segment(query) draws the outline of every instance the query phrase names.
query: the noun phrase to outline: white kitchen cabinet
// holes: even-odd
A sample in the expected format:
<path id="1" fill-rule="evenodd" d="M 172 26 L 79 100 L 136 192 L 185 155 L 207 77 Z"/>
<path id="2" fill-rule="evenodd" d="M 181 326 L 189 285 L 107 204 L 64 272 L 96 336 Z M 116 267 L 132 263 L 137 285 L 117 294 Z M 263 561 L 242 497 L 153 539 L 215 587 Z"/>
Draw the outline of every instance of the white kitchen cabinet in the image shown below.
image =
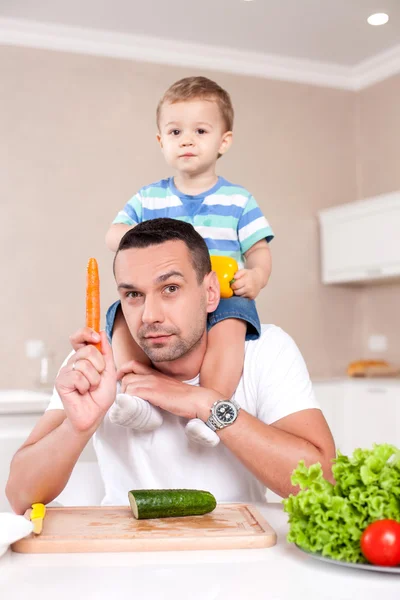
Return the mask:
<path id="1" fill-rule="evenodd" d="M 372 448 L 373 443 L 391 443 L 400 448 L 400 380 L 375 378 L 373 379 L 343 379 L 320 382 L 313 382 L 315 393 L 335 440 L 336 446 L 343 454 L 352 454 L 355 448 Z"/>
<path id="2" fill-rule="evenodd" d="M 400 191 L 337 206 L 319 212 L 322 280 L 325 284 L 358 282 L 358 283 L 400 278 Z"/>

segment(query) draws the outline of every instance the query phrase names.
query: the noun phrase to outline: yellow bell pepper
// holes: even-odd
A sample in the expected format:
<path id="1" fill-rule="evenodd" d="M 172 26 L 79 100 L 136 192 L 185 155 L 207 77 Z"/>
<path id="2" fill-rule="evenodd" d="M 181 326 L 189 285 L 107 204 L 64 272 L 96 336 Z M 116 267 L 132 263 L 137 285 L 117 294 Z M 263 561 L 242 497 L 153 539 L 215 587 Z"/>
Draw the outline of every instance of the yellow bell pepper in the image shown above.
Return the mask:
<path id="1" fill-rule="evenodd" d="M 219 281 L 220 287 L 221 298 L 230 298 L 234 293 L 230 285 L 234 280 L 234 276 L 238 269 L 238 265 L 235 259 L 225 256 L 210 256 L 211 260 L 212 270 L 216 272 Z"/>

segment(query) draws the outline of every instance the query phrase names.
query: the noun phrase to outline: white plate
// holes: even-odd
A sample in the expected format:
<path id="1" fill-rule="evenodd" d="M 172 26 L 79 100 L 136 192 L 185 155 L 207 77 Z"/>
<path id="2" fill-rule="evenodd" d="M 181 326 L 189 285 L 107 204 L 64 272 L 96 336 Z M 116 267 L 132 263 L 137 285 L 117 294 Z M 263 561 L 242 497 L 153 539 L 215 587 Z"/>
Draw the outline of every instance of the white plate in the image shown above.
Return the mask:
<path id="1" fill-rule="evenodd" d="M 305 550 L 296 544 L 295 544 L 298 549 L 304 553 L 314 558 L 328 563 L 335 564 L 341 566 L 354 568 L 359 569 L 374 571 L 384 572 L 394 574 L 400 574 L 400 567 L 387 567 L 368 564 L 354 563 L 332 559 L 321 555 L 320 553 L 313 553 Z"/>

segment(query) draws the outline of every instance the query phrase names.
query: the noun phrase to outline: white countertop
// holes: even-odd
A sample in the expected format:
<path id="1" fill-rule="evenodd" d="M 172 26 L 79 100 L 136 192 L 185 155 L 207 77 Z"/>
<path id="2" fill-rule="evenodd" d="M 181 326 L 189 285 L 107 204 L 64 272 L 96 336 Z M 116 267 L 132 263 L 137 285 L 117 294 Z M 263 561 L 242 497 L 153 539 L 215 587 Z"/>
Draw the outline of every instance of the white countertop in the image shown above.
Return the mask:
<path id="1" fill-rule="evenodd" d="M 279 535 L 277 545 L 269 549 L 174 552 L 73 554 L 46 554 L 38 555 L 18 554 L 10 551 L 0 559 L 0 597 L 9 600 L 85 600 L 90 597 L 99 600 L 135 599 L 139 598 L 165 600 L 292 600 L 302 596 L 308 600 L 351 600 L 356 599 L 375 600 L 379 597 L 389 600 L 397 600 L 400 596 L 400 575 L 361 570 L 328 564 L 308 556 L 286 541 L 287 517 L 279 503 L 258 507 Z"/>
<path id="2" fill-rule="evenodd" d="M 51 397 L 51 392 L 47 390 L 43 391 L 18 389 L 4 389 L 0 391 L 0 414 L 43 414 L 49 404 Z"/>
<path id="3" fill-rule="evenodd" d="M 360 386 L 381 385 L 399 387 L 400 385 L 400 376 L 392 377 L 355 377 L 343 376 L 341 377 L 313 377 L 311 378 L 313 385 L 330 385 L 334 386 L 341 385 L 345 385 L 349 384 L 353 386 Z"/>

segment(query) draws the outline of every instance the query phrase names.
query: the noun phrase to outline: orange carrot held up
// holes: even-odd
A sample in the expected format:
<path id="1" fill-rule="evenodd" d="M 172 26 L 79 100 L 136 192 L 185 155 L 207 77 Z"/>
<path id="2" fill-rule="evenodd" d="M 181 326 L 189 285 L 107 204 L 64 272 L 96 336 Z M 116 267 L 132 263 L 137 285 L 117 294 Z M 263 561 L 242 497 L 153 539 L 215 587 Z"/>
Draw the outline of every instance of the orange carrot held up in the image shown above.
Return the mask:
<path id="1" fill-rule="evenodd" d="M 86 326 L 91 328 L 99 334 L 100 329 L 100 289 L 98 267 L 97 262 L 95 258 L 90 258 L 88 262 L 87 269 L 86 301 Z M 101 343 L 96 343 L 95 345 L 101 352 Z"/>

